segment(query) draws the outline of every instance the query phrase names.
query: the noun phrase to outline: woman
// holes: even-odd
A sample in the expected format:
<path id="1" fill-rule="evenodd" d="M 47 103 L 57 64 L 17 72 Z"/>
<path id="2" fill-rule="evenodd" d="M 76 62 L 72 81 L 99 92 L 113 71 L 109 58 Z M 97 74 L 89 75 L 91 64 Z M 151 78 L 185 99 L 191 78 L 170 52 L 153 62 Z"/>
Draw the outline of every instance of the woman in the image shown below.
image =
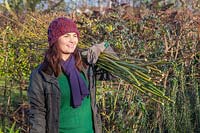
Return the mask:
<path id="1" fill-rule="evenodd" d="M 95 84 L 94 75 L 92 67 L 88 67 L 88 64 L 93 64 L 97 61 L 99 54 L 105 50 L 109 43 L 103 43 L 97 44 L 91 47 L 88 52 L 87 57 L 87 61 L 86 63 L 82 61 L 81 55 L 77 47 L 79 39 L 79 32 L 76 25 L 72 20 L 68 18 L 61 17 L 52 21 L 49 26 L 48 31 L 48 37 L 49 47 L 46 52 L 45 57 L 43 63 L 39 67 L 32 71 L 30 78 L 30 83 L 28 91 L 28 96 L 31 108 L 30 109 L 30 132 L 34 133 L 91 133 L 95 132 L 97 133 L 101 132 L 101 123 L 99 115 L 97 115 L 97 108 L 95 104 Z"/>

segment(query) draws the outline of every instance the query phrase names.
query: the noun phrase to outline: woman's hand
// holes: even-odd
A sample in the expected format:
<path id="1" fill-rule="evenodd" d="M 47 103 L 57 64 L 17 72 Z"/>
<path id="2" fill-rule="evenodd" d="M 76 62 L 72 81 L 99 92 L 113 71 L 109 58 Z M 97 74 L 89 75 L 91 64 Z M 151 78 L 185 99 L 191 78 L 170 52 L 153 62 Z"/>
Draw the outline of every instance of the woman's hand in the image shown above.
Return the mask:
<path id="1" fill-rule="evenodd" d="M 108 42 L 101 42 L 103 43 L 96 44 L 89 48 L 87 54 L 87 60 L 89 64 L 95 64 L 97 61 L 99 57 L 99 56 L 101 53 L 102 52 L 107 48 L 110 46 Z"/>

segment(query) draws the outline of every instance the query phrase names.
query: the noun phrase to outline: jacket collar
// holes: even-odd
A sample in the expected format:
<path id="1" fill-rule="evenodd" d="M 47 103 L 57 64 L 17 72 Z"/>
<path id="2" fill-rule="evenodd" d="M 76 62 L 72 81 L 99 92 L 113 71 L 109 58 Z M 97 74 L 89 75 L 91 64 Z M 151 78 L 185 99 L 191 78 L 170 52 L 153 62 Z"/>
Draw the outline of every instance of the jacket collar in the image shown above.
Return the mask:
<path id="1" fill-rule="evenodd" d="M 47 68 L 47 72 L 44 72 L 44 68 L 45 66 L 43 62 L 39 67 L 38 70 L 39 72 L 42 76 L 44 80 L 51 83 L 55 83 L 57 80 L 56 76 L 54 75 L 53 70 L 49 67 Z"/>

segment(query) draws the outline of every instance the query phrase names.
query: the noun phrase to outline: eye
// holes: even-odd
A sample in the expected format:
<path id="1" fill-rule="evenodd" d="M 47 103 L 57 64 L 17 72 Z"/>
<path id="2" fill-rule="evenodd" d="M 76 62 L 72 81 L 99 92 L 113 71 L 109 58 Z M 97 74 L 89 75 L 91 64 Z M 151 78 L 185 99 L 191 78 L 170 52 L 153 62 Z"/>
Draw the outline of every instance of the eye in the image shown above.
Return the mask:
<path id="1" fill-rule="evenodd" d="M 69 37 L 69 35 L 67 34 L 62 37 Z"/>
<path id="2" fill-rule="evenodd" d="M 77 37 L 77 34 L 72 35 L 75 37 Z"/>

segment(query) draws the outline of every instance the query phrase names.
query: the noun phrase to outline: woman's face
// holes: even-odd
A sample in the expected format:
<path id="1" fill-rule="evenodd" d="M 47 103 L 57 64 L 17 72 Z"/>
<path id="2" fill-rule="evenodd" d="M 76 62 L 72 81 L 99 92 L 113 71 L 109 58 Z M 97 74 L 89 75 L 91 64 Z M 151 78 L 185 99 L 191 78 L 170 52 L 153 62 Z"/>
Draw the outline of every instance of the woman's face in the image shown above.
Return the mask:
<path id="1" fill-rule="evenodd" d="M 78 43 L 78 37 L 76 33 L 72 32 L 73 33 L 67 33 L 59 37 L 57 46 L 58 46 L 59 53 L 61 54 L 61 57 L 63 60 L 67 60 L 70 55 L 71 54 L 73 53 L 76 48 L 76 47 Z"/>

